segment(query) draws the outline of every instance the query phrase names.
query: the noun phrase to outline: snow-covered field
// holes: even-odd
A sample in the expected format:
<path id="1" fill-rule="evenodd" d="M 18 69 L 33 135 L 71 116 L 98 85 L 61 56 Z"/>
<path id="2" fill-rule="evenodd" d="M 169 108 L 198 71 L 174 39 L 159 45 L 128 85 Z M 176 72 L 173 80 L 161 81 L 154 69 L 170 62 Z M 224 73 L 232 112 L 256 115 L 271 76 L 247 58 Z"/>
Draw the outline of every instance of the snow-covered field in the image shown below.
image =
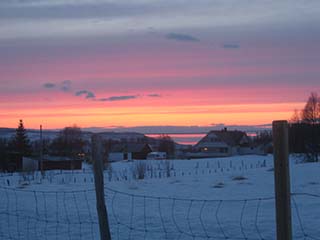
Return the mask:
<path id="1" fill-rule="evenodd" d="M 270 156 L 240 156 L 225 158 L 190 160 L 173 160 L 169 165 L 162 161 L 145 161 L 146 173 L 145 179 L 139 181 L 133 177 L 132 173 L 138 162 L 121 162 L 112 164 L 112 170 L 105 170 L 105 186 L 106 200 L 113 239 L 271 239 L 275 239 L 275 225 L 273 160 Z M 17 174 L 11 175 L 0 175 L 0 239 L 99 239 L 93 176 L 90 166 L 85 166 L 85 170 L 71 173 L 56 171 L 48 172 L 42 180 L 39 173 L 24 176 Z M 291 175 L 292 209 L 294 239 L 320 239 L 320 173 L 320 163 L 297 164 L 298 159 L 291 157 Z"/>

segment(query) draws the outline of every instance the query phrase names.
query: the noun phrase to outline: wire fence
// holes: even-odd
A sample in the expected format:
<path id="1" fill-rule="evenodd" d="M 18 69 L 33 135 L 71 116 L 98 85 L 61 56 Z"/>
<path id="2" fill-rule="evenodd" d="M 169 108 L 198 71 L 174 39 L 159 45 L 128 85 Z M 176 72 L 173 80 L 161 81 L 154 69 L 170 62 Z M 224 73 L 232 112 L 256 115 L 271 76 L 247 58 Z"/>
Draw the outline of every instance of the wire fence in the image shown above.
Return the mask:
<path id="1" fill-rule="evenodd" d="M 244 239 L 248 240 L 255 239 L 260 240 L 275 239 L 275 222 L 274 197 L 249 199 L 197 199 L 162 197 L 135 194 L 119 191 L 109 188 L 105 188 L 105 200 L 107 204 L 112 238 L 117 239 L 227 239 L 239 240 Z M 0 239 L 49 239 L 99 239 L 99 228 L 96 210 L 96 202 L 94 189 L 67 191 L 63 188 L 43 191 L 39 190 L 21 189 L 10 187 L 0 187 Z M 292 193 L 293 232 L 294 239 L 320 239 L 319 221 L 318 217 L 320 213 L 319 203 L 320 195 L 305 193 Z"/>
<path id="2" fill-rule="evenodd" d="M 0 239 L 78 239 L 98 239 L 98 224 L 96 214 L 94 189 L 90 190 L 74 191 L 36 191 L 20 189 L 6 188 L 0 188 Z"/>
<path id="3" fill-rule="evenodd" d="M 145 168 L 143 174 L 143 179 L 156 179 L 195 176 L 208 176 L 218 174 L 223 174 L 231 172 L 234 173 L 242 174 L 247 171 L 262 168 L 266 168 L 270 171 L 273 171 L 273 163 L 265 160 L 256 162 L 245 163 L 245 161 L 207 161 L 197 162 L 188 168 L 184 169 L 176 168 L 172 161 L 162 160 L 156 161 L 151 164 L 147 161 L 140 161 L 142 160 L 133 162 L 129 167 L 123 167 L 120 169 L 109 168 L 104 171 L 104 181 L 107 182 L 130 181 L 135 180 L 139 177 L 136 168 L 141 162 L 145 164 Z M 24 183 L 22 182 L 33 183 L 42 183 L 44 182 L 61 184 L 76 183 L 93 183 L 93 171 L 90 169 L 85 169 L 81 170 L 56 170 L 46 171 L 44 175 L 37 171 L 29 172 L 5 173 L 0 173 L 0 185 L 9 186 L 16 184 L 17 182 Z"/>
<path id="4" fill-rule="evenodd" d="M 275 218 L 274 209 L 275 201 L 273 197 L 268 198 L 240 199 L 210 200 L 158 197 L 131 194 L 106 188 L 107 199 L 112 222 L 117 224 L 113 229 L 117 234 L 115 239 L 235 239 L 260 240 L 275 239 Z M 320 212 L 312 208 L 319 204 L 320 195 L 301 193 L 296 193 L 292 194 L 293 210 L 294 239 L 320 239 L 320 234 L 317 217 Z"/>

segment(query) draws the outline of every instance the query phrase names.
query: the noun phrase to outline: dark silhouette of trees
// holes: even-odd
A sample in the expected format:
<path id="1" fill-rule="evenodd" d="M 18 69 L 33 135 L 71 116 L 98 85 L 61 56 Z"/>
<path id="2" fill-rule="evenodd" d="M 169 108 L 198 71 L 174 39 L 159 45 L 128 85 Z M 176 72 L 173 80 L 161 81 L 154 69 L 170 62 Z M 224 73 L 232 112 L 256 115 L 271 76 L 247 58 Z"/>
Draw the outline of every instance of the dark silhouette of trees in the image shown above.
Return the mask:
<path id="1" fill-rule="evenodd" d="M 33 155 L 37 155 L 36 156 L 40 155 L 41 150 L 41 146 L 42 148 L 43 154 L 48 154 L 50 149 L 51 140 L 49 139 L 44 138 L 41 144 L 41 140 L 34 140 L 32 143 L 32 147 Z"/>
<path id="2" fill-rule="evenodd" d="M 6 139 L 0 139 L 0 170 L 4 170 L 3 171 L 7 169 L 7 164 L 8 166 L 7 162 L 8 148 L 8 143 Z"/>
<path id="3" fill-rule="evenodd" d="M 300 111 L 296 110 L 295 111 L 291 119 L 289 127 L 289 140 L 290 152 L 295 153 L 306 153 L 306 161 L 318 161 L 318 154 L 320 151 L 320 99 L 317 94 L 313 92 L 308 99 L 304 109 Z"/>
<path id="4" fill-rule="evenodd" d="M 302 111 L 302 121 L 309 124 L 319 124 L 320 122 L 320 99 L 317 94 L 318 93 L 312 92 L 303 110 Z"/>
<path id="5" fill-rule="evenodd" d="M 267 130 L 260 132 L 253 138 L 254 145 L 255 144 L 256 145 L 263 145 L 268 144 L 272 142 L 272 132 Z"/>
<path id="6" fill-rule="evenodd" d="M 301 114 L 302 116 L 302 111 L 300 111 L 297 109 L 295 109 L 293 114 L 290 120 L 288 121 L 291 123 L 300 123 L 302 119 Z"/>
<path id="7" fill-rule="evenodd" d="M 16 132 L 11 144 L 12 148 L 13 151 L 21 156 L 30 156 L 32 152 L 29 138 L 28 138 L 25 127 L 24 128 L 23 120 L 20 120 L 19 123 L 18 127 L 16 130 Z"/>
<path id="8" fill-rule="evenodd" d="M 79 154 L 83 152 L 84 142 L 82 138 L 82 132 L 80 128 L 75 125 L 71 127 L 67 127 L 60 131 L 58 137 L 54 139 L 51 145 L 51 151 L 53 155 L 72 157 L 78 157 Z"/>
<path id="9" fill-rule="evenodd" d="M 167 158 L 174 158 L 175 156 L 175 143 L 170 136 L 166 135 L 161 135 L 159 138 L 159 145 L 158 150 L 161 152 L 166 152 Z"/>

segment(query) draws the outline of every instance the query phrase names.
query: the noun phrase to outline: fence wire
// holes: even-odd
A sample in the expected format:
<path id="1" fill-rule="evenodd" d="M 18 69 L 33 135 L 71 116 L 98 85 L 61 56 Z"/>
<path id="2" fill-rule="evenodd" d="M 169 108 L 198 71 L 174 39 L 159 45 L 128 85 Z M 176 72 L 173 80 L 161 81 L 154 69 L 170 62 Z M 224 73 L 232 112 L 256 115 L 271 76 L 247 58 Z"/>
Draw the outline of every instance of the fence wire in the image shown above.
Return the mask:
<path id="1" fill-rule="evenodd" d="M 140 195 L 119 191 L 109 188 L 105 188 L 105 199 L 108 210 L 112 239 L 209 239 L 260 240 L 275 239 L 275 229 L 274 198 L 236 199 L 191 199 Z M 96 210 L 96 202 L 94 189 L 69 191 L 62 190 L 46 191 L 19 189 L 8 187 L 0 187 L 0 239 L 18 240 L 23 239 L 49 240 L 54 239 L 99 239 L 99 228 Z M 320 195 L 305 193 L 292 193 L 293 239 L 320 239 L 319 221 L 318 217 L 320 212 L 319 205 Z"/>
<path id="2" fill-rule="evenodd" d="M 107 206 L 113 239 L 232 239 L 275 239 L 275 231 L 274 198 L 208 200 L 151 196 L 133 194 L 105 188 Z M 60 192 L 55 186 L 54 191 L 46 191 L 19 189 L 14 188 L 14 182 L 19 178 L 20 186 L 23 181 L 41 184 L 45 183 L 66 185 L 73 184 L 80 186 L 84 183 L 93 184 L 93 175 L 91 171 L 84 170 L 70 172 L 56 171 L 49 172 L 44 176 L 37 172 L 30 175 L 10 174 L 2 174 L 0 184 L 7 187 L 0 187 L 0 239 L 99 239 L 99 231 L 96 210 L 96 203 L 94 189 L 75 191 L 66 191 L 63 186 Z M 319 239 L 320 233 L 317 226 L 319 212 L 318 208 L 319 196 L 314 194 L 302 193 L 293 193 L 292 198 L 292 204 L 294 239 Z M 218 162 L 216 167 L 206 164 L 205 168 L 200 169 L 198 163 L 193 170 L 187 170 L 177 171 L 171 168 L 169 173 L 160 165 L 155 169 L 148 169 L 146 178 L 159 178 L 192 175 L 209 175 L 233 169 L 241 171 L 248 168 L 243 163 L 237 167 L 233 165 L 222 166 Z M 105 181 L 133 181 L 136 176 L 130 176 L 129 171 L 121 171 L 105 172 Z M 266 167 L 265 163 L 250 166 L 250 169 L 256 167 Z"/>
<path id="3" fill-rule="evenodd" d="M 95 194 L 94 190 L 73 191 L 34 191 L 1 187 L 0 190 L 0 239 L 81 239 L 99 239 L 97 216 L 95 208 Z"/>
<path id="4" fill-rule="evenodd" d="M 108 204 L 112 224 L 116 223 L 116 227 L 113 227 L 117 239 L 231 239 L 238 240 L 242 239 L 253 240 L 258 240 L 275 239 L 275 209 L 274 211 L 275 200 L 273 197 L 267 198 L 243 199 L 209 200 L 157 197 L 131 194 L 106 188 L 106 200 Z M 293 233 L 294 239 L 320 239 L 320 233 L 316 219 L 320 212 L 311 207 L 319 204 L 320 196 L 314 194 L 300 193 L 293 193 L 292 198 L 293 226 Z"/>

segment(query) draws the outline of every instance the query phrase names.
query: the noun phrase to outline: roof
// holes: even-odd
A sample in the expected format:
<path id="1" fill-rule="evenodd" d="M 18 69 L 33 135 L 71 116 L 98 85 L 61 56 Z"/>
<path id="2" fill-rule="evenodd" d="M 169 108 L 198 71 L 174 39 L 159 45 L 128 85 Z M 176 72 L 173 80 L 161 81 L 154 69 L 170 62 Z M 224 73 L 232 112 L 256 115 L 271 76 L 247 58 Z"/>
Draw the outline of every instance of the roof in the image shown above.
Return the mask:
<path id="1" fill-rule="evenodd" d="M 80 159 L 76 158 L 72 158 L 61 156 L 52 156 L 46 155 L 44 156 L 43 157 L 43 161 L 83 161 Z"/>
<path id="2" fill-rule="evenodd" d="M 118 144 L 113 144 L 110 149 L 109 152 L 129 152 L 134 153 L 141 152 L 143 151 L 145 147 L 147 147 L 151 149 L 149 145 L 144 143 L 120 143 Z"/>
<path id="3" fill-rule="evenodd" d="M 247 138 L 247 136 L 245 132 L 235 130 L 233 131 L 224 130 L 218 131 L 214 130 L 212 131 L 211 131 L 203 138 L 196 144 L 196 147 L 205 143 L 213 143 L 212 138 L 216 138 L 217 141 L 215 142 L 223 142 L 230 146 L 233 146 L 240 145 L 244 137 Z"/>

